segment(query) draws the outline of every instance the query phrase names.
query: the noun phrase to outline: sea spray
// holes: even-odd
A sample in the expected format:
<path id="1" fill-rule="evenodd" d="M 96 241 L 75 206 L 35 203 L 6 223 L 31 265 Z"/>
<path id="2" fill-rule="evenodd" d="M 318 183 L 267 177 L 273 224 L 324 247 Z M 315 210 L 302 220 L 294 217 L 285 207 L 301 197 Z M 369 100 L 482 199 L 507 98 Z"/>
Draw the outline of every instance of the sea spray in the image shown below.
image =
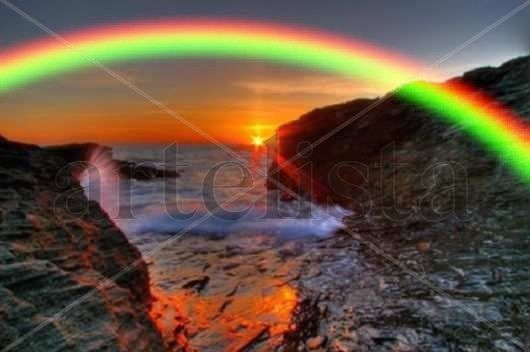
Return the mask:
<path id="1" fill-rule="evenodd" d="M 203 180 L 211 169 L 227 161 L 227 155 L 214 147 L 196 146 L 189 146 L 180 150 L 180 158 L 185 162 L 183 175 L 176 180 L 172 179 L 158 179 L 147 181 L 139 181 L 120 177 L 116 164 L 109 153 L 94 151 L 89 160 L 90 167 L 81 175 L 81 182 L 89 198 L 98 201 L 106 212 L 124 232 L 130 235 L 157 234 L 176 234 L 183 231 L 195 234 L 227 235 L 231 233 L 254 233 L 275 235 L 290 238 L 309 236 L 324 236 L 332 234 L 344 226 L 341 219 L 350 212 L 338 206 L 321 206 L 302 199 L 289 202 L 278 201 L 278 191 L 267 190 L 257 172 L 265 173 L 267 168 L 266 159 L 254 171 L 253 179 L 260 180 L 250 188 L 227 187 L 222 185 L 238 185 L 240 174 L 228 168 L 219 174 L 216 180 L 215 191 L 215 206 L 207 205 L 212 202 L 212 194 L 204 190 Z M 137 146 L 133 148 L 120 148 L 113 153 L 124 159 L 140 162 L 144 159 L 163 168 L 161 148 L 149 147 L 141 148 Z M 250 152 L 241 149 L 240 153 L 242 158 L 250 159 Z M 238 194 L 242 195 L 238 199 L 231 199 Z M 270 211 L 270 207 L 277 207 L 276 211 Z"/>

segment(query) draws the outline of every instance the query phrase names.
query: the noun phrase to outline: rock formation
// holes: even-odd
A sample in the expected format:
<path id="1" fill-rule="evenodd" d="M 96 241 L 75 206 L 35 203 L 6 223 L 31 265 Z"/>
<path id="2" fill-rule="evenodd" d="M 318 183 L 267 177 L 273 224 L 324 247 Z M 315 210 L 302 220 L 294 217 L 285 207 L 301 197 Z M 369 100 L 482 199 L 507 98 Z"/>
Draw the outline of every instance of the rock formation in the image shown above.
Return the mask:
<path id="1" fill-rule="evenodd" d="M 151 301 L 147 268 L 139 253 L 96 203 L 87 200 L 80 185 L 65 166 L 68 162 L 58 154 L 35 146 L 16 143 L 1 138 L 0 146 L 0 350 L 29 351 L 163 351 L 162 339 L 147 315 Z"/>
<path id="2" fill-rule="evenodd" d="M 453 206 L 463 207 L 503 192 L 518 194 L 525 188 L 506 169 L 502 164 L 454 126 L 447 125 L 432 114 L 403 100 L 397 96 L 391 96 L 384 99 L 358 99 L 345 103 L 317 109 L 302 116 L 297 120 L 280 127 L 278 131 L 278 160 L 289 160 L 304 151 L 291 165 L 277 172 L 277 163 L 273 163 L 270 172 L 279 182 L 300 193 L 309 195 L 314 199 L 344 204 L 366 214 L 373 208 L 422 208 L 421 200 L 436 202 L 449 213 Z M 476 69 L 452 80 L 462 81 L 487 94 L 511 109 L 522 118 L 530 118 L 530 57 L 522 57 L 510 61 L 497 68 L 488 67 Z M 318 139 L 377 101 L 381 103 L 322 142 Z M 457 191 L 455 197 L 447 197 L 447 204 L 441 204 L 442 192 L 448 185 Z M 494 188 L 484 187 L 483 182 L 497 182 Z M 319 141 L 317 145 L 306 151 L 308 145 Z M 268 181 L 268 187 L 275 188 L 274 182 Z M 465 194 L 471 198 L 466 200 L 461 198 Z"/>
<path id="3" fill-rule="evenodd" d="M 431 114 L 392 95 L 386 99 L 362 99 L 314 110 L 278 129 L 278 161 L 289 159 L 374 102 L 381 101 L 379 105 L 325 141 L 307 151 L 295 162 L 277 173 L 277 165 L 271 165 L 270 175 L 294 191 L 322 202 L 339 203 L 353 209 L 353 214 L 345 219 L 346 229 L 313 254 L 307 253 L 305 269 L 296 283 L 327 308 L 318 320 L 318 328 L 310 336 L 327 336 L 325 348 L 338 351 L 450 351 L 522 351 L 530 347 L 530 275 L 527 269 L 529 261 L 530 191 L 506 166 L 456 127 L 445 124 Z M 456 78 L 491 96 L 530 123 L 530 56 L 513 59 L 498 67 L 479 68 Z M 268 188 L 276 185 L 269 181 Z"/>

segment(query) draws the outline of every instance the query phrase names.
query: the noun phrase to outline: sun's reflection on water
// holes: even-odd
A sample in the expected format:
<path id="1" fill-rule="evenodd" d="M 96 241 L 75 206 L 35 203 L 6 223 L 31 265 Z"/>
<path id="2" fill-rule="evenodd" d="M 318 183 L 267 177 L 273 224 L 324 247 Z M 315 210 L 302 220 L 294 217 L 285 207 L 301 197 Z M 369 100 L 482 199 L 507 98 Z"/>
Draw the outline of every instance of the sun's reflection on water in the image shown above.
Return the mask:
<path id="1" fill-rule="evenodd" d="M 286 284 L 281 284 L 277 279 L 272 278 L 257 287 L 249 288 L 245 292 L 228 297 L 224 295 L 203 295 L 182 290 L 177 292 L 169 292 L 157 287 L 152 287 L 154 302 L 150 311 L 150 316 L 167 342 L 184 348 L 188 351 L 199 351 L 218 346 L 220 350 L 233 351 L 238 351 L 258 340 L 266 340 L 263 345 L 271 347 L 280 343 L 283 335 L 290 327 L 291 317 L 297 301 L 297 294 L 294 288 Z"/>

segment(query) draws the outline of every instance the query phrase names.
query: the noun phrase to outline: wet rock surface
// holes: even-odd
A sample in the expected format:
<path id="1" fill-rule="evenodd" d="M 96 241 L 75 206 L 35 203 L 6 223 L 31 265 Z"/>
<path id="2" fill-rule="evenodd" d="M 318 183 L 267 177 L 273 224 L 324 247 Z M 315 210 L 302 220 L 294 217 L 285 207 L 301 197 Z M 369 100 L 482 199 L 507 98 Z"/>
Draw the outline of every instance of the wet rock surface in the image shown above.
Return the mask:
<path id="1" fill-rule="evenodd" d="M 153 258 L 149 267 L 152 283 L 151 289 L 155 298 L 150 314 L 173 350 L 200 351 L 270 351 L 281 345 L 284 333 L 296 328 L 291 326 L 293 313 L 300 297 L 294 285 L 299 277 L 301 261 L 295 256 L 284 257 L 280 253 L 292 244 L 267 235 L 251 234 L 232 234 L 221 238 L 195 234 L 182 237 L 164 246 Z M 154 234 L 146 234 L 149 238 L 138 236 L 134 241 L 143 253 L 147 253 L 171 238 Z M 159 239 L 153 243 L 153 236 Z"/>
<path id="2" fill-rule="evenodd" d="M 353 235 L 347 232 L 322 241 L 306 253 L 300 278 L 295 287 L 304 289 L 306 295 L 315 299 L 318 312 L 311 311 L 313 321 L 318 321 L 318 330 L 308 326 L 310 336 L 327 336 L 325 350 L 338 351 L 498 351 L 524 351 L 529 342 L 528 308 L 530 275 L 525 267 L 528 260 L 528 234 L 521 231 L 504 230 L 504 235 L 492 238 L 480 232 L 463 237 L 461 233 L 449 233 L 445 229 L 427 231 L 433 247 L 431 252 L 419 253 L 416 248 L 417 240 L 423 240 L 426 232 L 417 233 L 394 230 L 357 232 Z M 299 347 L 306 340 L 297 338 Z"/>
<path id="3" fill-rule="evenodd" d="M 267 351 L 275 349 L 281 351 L 442 351 L 523 350 L 528 338 L 528 271 L 519 263 L 526 263 L 528 248 L 527 234 L 518 236 L 511 233 L 491 243 L 487 237 L 475 236 L 471 248 L 469 239 L 439 231 L 430 231 L 430 251 L 418 251 L 417 243 L 424 240 L 425 232 L 403 235 L 398 229 L 354 232 L 348 229 L 327 238 L 307 238 L 289 241 L 251 234 L 212 239 L 205 236 L 190 235 L 165 248 L 151 261 L 152 291 L 156 299 L 150 314 L 174 351 Z M 509 263 L 503 263 L 502 276 L 495 274 L 501 263 L 494 258 L 505 250 L 510 250 Z M 302 246 L 301 254 L 287 259 L 281 255 L 285 249 Z M 155 245 L 150 241 L 142 247 L 142 238 L 136 242 L 143 251 L 148 251 Z M 481 241 L 482 257 L 476 254 L 475 241 Z M 514 255 L 514 240 L 520 247 L 518 255 Z M 201 290 L 197 291 L 197 283 L 205 284 Z M 161 236 L 160 243 L 170 238 Z"/>
<path id="4" fill-rule="evenodd" d="M 530 193 L 527 187 L 498 160 L 454 126 L 445 125 L 427 112 L 392 97 L 294 163 L 297 167 L 313 161 L 313 179 L 300 177 L 294 183 L 289 168 L 280 172 L 279 181 L 301 194 L 309 194 L 316 200 L 343 203 L 355 212 L 345 220 L 348 227 L 342 233 L 325 240 L 305 254 L 298 285 L 322 307 L 315 319 L 319 322 L 317 331 L 312 327 L 297 344 L 299 350 L 305 350 L 308 337 L 326 336 L 323 350 L 344 351 L 527 351 L 530 345 L 530 276 L 529 269 Z M 530 57 L 523 57 L 506 63 L 498 68 L 482 68 L 467 73 L 458 79 L 472 85 L 502 102 L 522 119 L 530 120 Z M 279 129 L 280 161 L 294 156 L 300 143 L 316 139 L 377 100 L 358 100 L 316 110 Z M 338 178 L 326 178 L 336 163 L 351 161 L 356 168 L 345 168 Z"/>
<path id="5" fill-rule="evenodd" d="M 0 138 L 0 350 L 29 351 L 163 351 L 162 339 L 147 314 L 151 299 L 149 292 L 147 268 L 139 253 L 96 203 L 88 201 L 79 185 L 68 172 L 58 172 L 67 161 L 39 147 L 15 143 Z M 133 264 L 137 264 L 118 277 L 114 278 L 122 269 Z M 63 314 L 55 315 L 69 307 Z"/>

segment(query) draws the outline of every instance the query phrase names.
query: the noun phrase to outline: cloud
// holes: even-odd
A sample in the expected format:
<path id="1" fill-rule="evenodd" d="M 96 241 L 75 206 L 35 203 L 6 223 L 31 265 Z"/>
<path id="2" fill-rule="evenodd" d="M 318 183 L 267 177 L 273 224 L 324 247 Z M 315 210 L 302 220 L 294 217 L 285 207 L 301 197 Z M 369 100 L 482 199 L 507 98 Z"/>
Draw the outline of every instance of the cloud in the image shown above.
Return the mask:
<path id="1" fill-rule="evenodd" d="M 338 77 L 312 75 L 308 76 L 268 79 L 259 79 L 236 81 L 234 85 L 241 88 L 246 89 L 255 94 L 284 95 L 296 94 L 309 95 L 322 95 L 352 98 L 358 96 L 365 96 L 369 97 L 382 94 L 386 91 L 385 87 L 376 87 L 369 84 L 355 82 L 350 79 L 345 79 Z"/>

